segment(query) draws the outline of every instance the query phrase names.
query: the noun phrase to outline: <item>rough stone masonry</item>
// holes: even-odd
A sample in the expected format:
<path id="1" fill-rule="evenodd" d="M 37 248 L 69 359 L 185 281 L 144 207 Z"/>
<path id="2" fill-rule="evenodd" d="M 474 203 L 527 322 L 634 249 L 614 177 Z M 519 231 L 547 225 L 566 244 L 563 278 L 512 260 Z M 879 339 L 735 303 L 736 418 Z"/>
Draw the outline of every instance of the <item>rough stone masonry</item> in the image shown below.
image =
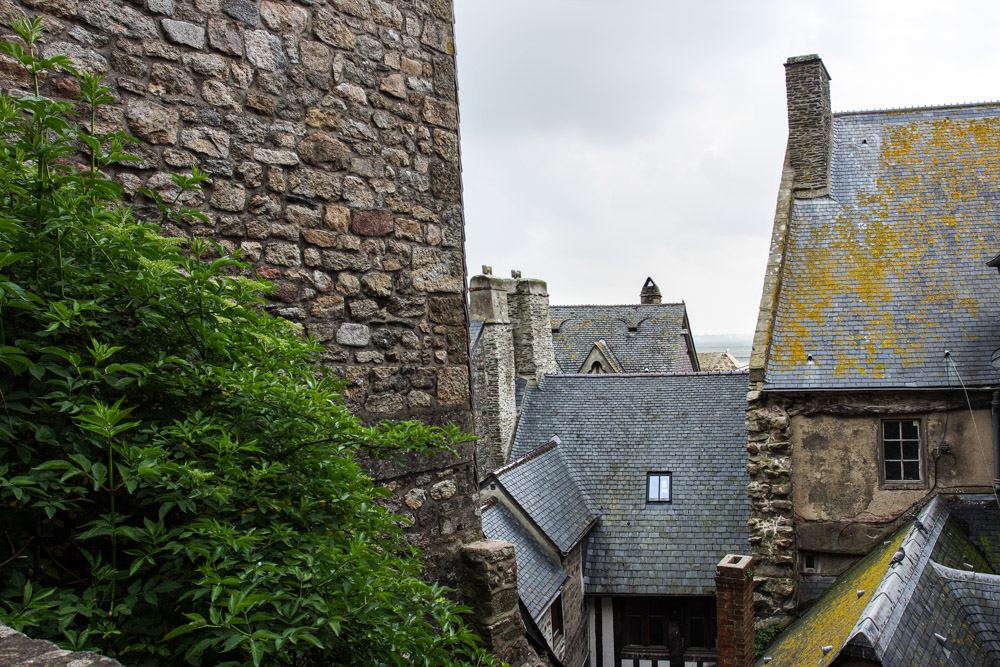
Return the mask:
<path id="1" fill-rule="evenodd" d="M 144 185 L 172 197 L 170 173 L 198 166 L 212 178 L 205 190 L 183 203 L 206 211 L 209 223 L 189 228 L 167 227 L 168 234 L 210 237 L 243 254 L 255 273 L 277 285 L 268 309 L 299 323 L 325 345 L 324 360 L 347 380 L 346 401 L 365 420 L 417 417 L 433 423 L 455 422 L 471 432 L 471 418 L 457 102 L 451 0 L 303 0 L 297 3 L 259 0 L 0 0 L 3 38 L 10 38 L 9 16 L 38 13 L 44 20 L 43 54 L 66 53 L 79 68 L 102 74 L 117 100 L 100 115 L 101 130 L 125 129 L 140 139 L 139 162 L 116 174 L 131 195 Z M 427 552 L 430 576 L 454 585 L 458 545 L 482 537 L 476 509 L 472 446 L 464 445 L 455 457 L 411 457 L 400 465 L 371 464 L 375 474 L 395 492 L 394 507 L 411 521 L 410 538 Z M 0 59 L 0 88 L 25 91 L 28 82 L 10 59 Z M 78 91 L 69 77 L 53 76 L 46 81 L 47 94 L 73 98 Z"/>

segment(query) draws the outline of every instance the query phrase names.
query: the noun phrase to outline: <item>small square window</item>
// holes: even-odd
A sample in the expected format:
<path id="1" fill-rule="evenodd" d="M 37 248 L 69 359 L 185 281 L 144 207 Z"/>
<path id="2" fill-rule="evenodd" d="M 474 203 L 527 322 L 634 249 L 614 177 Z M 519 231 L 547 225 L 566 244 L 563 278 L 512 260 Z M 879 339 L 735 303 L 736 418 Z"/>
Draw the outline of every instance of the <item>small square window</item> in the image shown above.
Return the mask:
<path id="1" fill-rule="evenodd" d="M 920 424 L 919 420 L 884 420 L 882 424 L 882 454 L 883 480 L 888 483 L 918 483 L 923 481 L 921 455 Z"/>
<path id="2" fill-rule="evenodd" d="M 650 472 L 647 477 L 647 502 L 671 502 L 671 473 L 667 472 Z"/>

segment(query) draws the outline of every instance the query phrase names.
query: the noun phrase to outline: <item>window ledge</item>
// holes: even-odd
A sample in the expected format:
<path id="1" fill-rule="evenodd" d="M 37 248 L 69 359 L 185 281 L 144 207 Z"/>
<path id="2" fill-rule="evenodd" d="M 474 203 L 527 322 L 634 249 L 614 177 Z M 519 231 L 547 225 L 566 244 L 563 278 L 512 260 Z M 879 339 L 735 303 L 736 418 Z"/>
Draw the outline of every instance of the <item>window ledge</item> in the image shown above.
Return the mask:
<path id="1" fill-rule="evenodd" d="M 909 481 L 903 482 L 887 481 L 882 483 L 881 488 L 883 490 L 895 491 L 898 490 L 927 490 L 927 483 L 922 481 Z"/>

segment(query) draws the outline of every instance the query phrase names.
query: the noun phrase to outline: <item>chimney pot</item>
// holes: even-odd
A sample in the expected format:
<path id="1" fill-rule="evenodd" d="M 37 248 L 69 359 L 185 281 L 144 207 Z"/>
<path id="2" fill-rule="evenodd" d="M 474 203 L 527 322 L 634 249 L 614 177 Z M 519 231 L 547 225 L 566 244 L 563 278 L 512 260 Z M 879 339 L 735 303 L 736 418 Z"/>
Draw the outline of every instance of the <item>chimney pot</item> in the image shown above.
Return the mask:
<path id="1" fill-rule="evenodd" d="M 510 321 L 508 299 L 509 286 L 512 281 L 486 274 L 471 277 L 469 289 L 470 310 L 471 319 L 491 323 L 508 324 Z"/>
<path id="2" fill-rule="evenodd" d="M 811 54 L 788 58 L 785 64 L 785 70 L 789 133 L 788 146 L 789 161 L 794 171 L 794 187 L 797 197 L 818 197 L 829 195 L 830 158 L 832 149 L 832 115 L 830 99 L 829 75 L 819 55 Z"/>
<path id="3" fill-rule="evenodd" d="M 651 277 L 648 276 L 640 292 L 640 304 L 660 304 L 662 300 L 662 296 L 658 287 Z"/>

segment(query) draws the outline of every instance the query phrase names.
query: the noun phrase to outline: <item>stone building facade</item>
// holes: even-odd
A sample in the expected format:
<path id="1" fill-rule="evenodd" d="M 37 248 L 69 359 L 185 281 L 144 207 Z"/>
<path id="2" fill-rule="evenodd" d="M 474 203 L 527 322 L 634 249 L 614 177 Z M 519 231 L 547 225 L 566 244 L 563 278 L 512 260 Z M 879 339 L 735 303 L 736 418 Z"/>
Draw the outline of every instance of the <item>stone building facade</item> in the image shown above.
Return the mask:
<path id="1" fill-rule="evenodd" d="M 204 190 L 182 202 L 207 212 L 208 222 L 191 227 L 166 226 L 167 234 L 212 237 L 251 264 L 253 273 L 276 284 L 267 309 L 298 323 L 324 345 L 324 361 L 345 378 L 347 404 L 366 420 L 416 418 L 435 423 L 453 422 L 472 432 L 464 258 L 453 13 L 451 0 L 327 0 L 300 2 L 249 0 L 0 0 L 4 38 L 10 16 L 38 14 L 44 19 L 43 54 L 66 53 L 79 68 L 102 74 L 116 101 L 99 116 L 100 130 L 125 130 L 139 138 L 138 161 L 116 174 L 131 195 L 144 185 L 172 197 L 170 173 L 198 166 L 211 178 Z M 373 471 L 397 494 L 394 506 L 411 520 L 410 538 L 427 552 L 429 575 L 453 585 L 457 546 L 480 538 L 472 445 L 462 445 L 457 456 L 413 457 L 399 465 L 372 463 Z M 17 92 L 27 87 L 12 61 L 0 58 L 0 87 Z M 72 98 L 76 92 L 69 77 L 53 76 L 46 81 L 46 94 Z"/>
<path id="2" fill-rule="evenodd" d="M 1000 221 L 994 205 L 1000 189 L 1000 105 L 990 104 L 834 114 L 830 109 L 829 75 L 818 56 L 802 56 L 786 62 L 789 136 L 751 361 L 747 416 L 751 543 L 754 551 L 758 622 L 785 622 L 938 494 L 988 492 L 993 485 L 995 427 L 990 426 L 990 403 L 1000 379 L 994 360 L 1000 339 L 1000 300 L 988 262 L 999 239 Z"/>

